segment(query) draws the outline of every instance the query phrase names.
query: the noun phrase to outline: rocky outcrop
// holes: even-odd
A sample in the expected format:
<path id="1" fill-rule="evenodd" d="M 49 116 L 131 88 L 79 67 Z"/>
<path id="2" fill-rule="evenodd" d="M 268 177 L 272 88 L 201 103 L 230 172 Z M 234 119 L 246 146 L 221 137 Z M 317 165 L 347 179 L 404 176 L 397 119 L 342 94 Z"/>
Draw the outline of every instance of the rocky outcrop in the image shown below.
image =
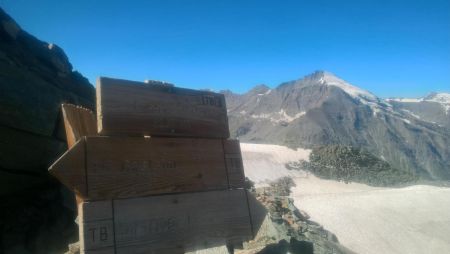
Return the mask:
<path id="1" fill-rule="evenodd" d="M 349 182 L 355 182 L 367 184 L 373 186 L 391 187 L 395 186 L 410 185 L 418 182 L 419 178 L 408 172 L 402 171 L 392 167 L 389 163 L 379 158 L 364 150 L 352 147 L 339 145 L 329 145 L 327 146 L 320 146 L 313 148 L 308 161 L 291 162 L 286 164 L 286 168 L 293 170 L 306 170 L 321 178 Z"/>
<path id="2" fill-rule="evenodd" d="M 65 139 L 64 129 L 60 120 L 60 103 L 72 103 L 93 109 L 95 104 L 95 92 L 93 86 L 79 73 L 72 70 L 72 66 L 63 50 L 56 45 L 40 41 L 22 29 L 13 19 L 0 9 L 0 201 L 1 205 L 0 228 L 0 253 L 61 253 L 71 235 L 76 235 L 73 211 L 64 207 L 60 192 L 60 185 L 49 176 L 47 169 L 52 162 L 67 149 Z"/>
<path id="3" fill-rule="evenodd" d="M 291 178 L 285 177 L 271 183 L 269 187 L 265 187 L 253 189 L 252 193 L 260 203 L 264 205 L 268 211 L 268 215 L 265 219 L 255 238 L 251 241 L 244 243 L 242 249 L 236 250 L 235 254 L 264 254 L 268 253 L 275 254 L 284 254 L 288 253 L 295 254 L 320 254 L 325 253 L 348 254 L 353 252 L 341 245 L 335 235 L 325 229 L 320 225 L 313 221 L 309 220 L 309 216 L 304 212 L 295 207 L 293 199 L 289 197 L 291 187 L 295 185 Z"/>

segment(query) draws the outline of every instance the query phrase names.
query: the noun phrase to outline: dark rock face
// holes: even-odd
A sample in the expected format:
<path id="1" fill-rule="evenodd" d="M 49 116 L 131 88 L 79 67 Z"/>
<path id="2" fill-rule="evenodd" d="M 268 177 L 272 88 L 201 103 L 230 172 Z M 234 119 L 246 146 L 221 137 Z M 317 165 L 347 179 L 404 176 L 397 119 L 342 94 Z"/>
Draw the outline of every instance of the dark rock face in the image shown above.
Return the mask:
<path id="1" fill-rule="evenodd" d="M 95 97 L 95 92 L 91 84 L 77 72 L 72 72 L 72 67 L 66 55 L 58 46 L 40 41 L 22 30 L 7 14 L 0 10 L 0 126 L 1 130 L 0 149 L 0 169 L 4 172 L 12 173 L 19 172 L 24 175 L 47 176 L 47 168 L 54 159 L 66 149 L 65 144 L 64 130 L 60 124 L 60 103 L 72 103 L 94 109 Z"/>
<path id="2" fill-rule="evenodd" d="M 0 201 L 1 205 L 0 228 L 0 253 L 61 253 L 72 235 L 76 235 L 76 226 L 73 222 L 74 216 L 73 211 L 63 206 L 60 192 L 61 186 L 48 175 L 47 169 L 50 164 L 67 149 L 64 130 L 60 117 L 60 103 L 72 103 L 93 109 L 95 104 L 95 92 L 93 86 L 80 74 L 74 71 L 63 50 L 54 44 L 42 42 L 21 29 L 15 21 L 0 9 Z"/>
<path id="3" fill-rule="evenodd" d="M 319 71 L 298 80 L 284 83 L 273 89 L 269 90 L 260 88 L 241 95 L 225 91 L 227 103 L 231 135 L 245 142 L 278 144 L 293 147 L 313 148 L 319 145 L 344 145 L 366 150 L 377 157 L 385 160 L 393 167 L 424 179 L 441 180 L 450 180 L 450 129 L 443 125 L 438 125 L 415 116 L 409 112 L 401 109 L 396 105 L 388 101 L 383 100 L 370 93 L 348 83 L 332 74 Z"/>
<path id="4" fill-rule="evenodd" d="M 1 197 L 0 214 L 0 252 L 7 254 L 49 253 L 62 254 L 67 248 L 67 244 L 78 239 L 78 230 L 74 221 L 75 213 L 62 205 L 60 193 L 57 185 L 46 184 L 43 184 L 30 190 L 24 190 L 16 192 L 12 195 Z"/>

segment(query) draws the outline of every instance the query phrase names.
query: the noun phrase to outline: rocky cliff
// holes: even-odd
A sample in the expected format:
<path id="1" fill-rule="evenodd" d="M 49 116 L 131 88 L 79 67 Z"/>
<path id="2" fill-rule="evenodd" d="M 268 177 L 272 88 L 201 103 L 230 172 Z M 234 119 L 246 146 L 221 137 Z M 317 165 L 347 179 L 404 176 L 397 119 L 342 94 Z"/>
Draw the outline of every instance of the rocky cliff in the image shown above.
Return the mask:
<path id="1" fill-rule="evenodd" d="M 60 103 L 72 103 L 94 109 L 95 93 L 93 86 L 79 73 L 74 71 L 64 51 L 56 45 L 40 41 L 22 29 L 10 16 L 0 9 L 0 206 L 0 253 L 59 253 L 66 248 L 68 239 L 77 237 L 73 211 L 62 205 L 61 186 L 48 175 L 47 168 L 52 162 L 67 149 L 65 142 L 65 135 L 60 116 Z M 68 206 L 74 205 L 68 202 Z"/>

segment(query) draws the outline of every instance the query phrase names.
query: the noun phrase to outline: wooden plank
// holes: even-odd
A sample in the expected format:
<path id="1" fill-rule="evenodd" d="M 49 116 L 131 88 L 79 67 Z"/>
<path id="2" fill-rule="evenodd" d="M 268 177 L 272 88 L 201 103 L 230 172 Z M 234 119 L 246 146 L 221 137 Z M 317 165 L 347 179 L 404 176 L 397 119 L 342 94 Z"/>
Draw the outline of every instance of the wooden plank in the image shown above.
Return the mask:
<path id="1" fill-rule="evenodd" d="M 63 119 L 66 136 L 67 144 L 69 149 L 73 147 L 83 136 L 97 136 L 97 127 L 96 118 L 94 114 L 91 110 L 84 108 L 80 106 L 76 106 L 71 104 L 61 104 Z M 80 196 L 79 192 L 76 192 L 76 203 L 80 204 L 83 200 L 82 196 Z M 81 191 L 86 191 L 84 186 Z"/>
<path id="2" fill-rule="evenodd" d="M 61 104 L 64 123 L 68 147 L 70 148 L 80 139 L 84 136 L 97 136 L 97 126 L 95 114 L 90 110 L 82 107 L 69 104 Z"/>
<path id="3" fill-rule="evenodd" d="M 49 172 L 54 176 L 62 183 L 81 197 L 85 197 L 87 194 L 86 171 L 85 167 L 86 163 L 86 154 L 85 139 L 83 138 L 77 142 L 74 146 L 64 153 L 53 165 L 57 165 L 56 167 L 52 166 L 49 168 Z"/>
<path id="4" fill-rule="evenodd" d="M 246 192 L 249 207 L 253 233 L 253 237 L 256 237 L 268 213 L 267 209 L 262 203 L 257 200 L 254 194 L 250 192 Z"/>
<path id="5" fill-rule="evenodd" d="M 81 140 L 53 165 L 50 168 L 50 172 L 54 175 L 70 189 L 74 190 L 87 200 L 134 197 L 167 193 L 173 193 L 240 188 L 244 187 L 243 175 L 237 174 L 235 164 L 242 165 L 236 153 L 228 154 L 225 150 L 221 139 L 164 138 L 124 137 L 98 137 L 87 137 Z M 233 155 L 234 164 L 228 162 Z M 231 142 L 236 146 L 239 142 Z M 238 179 L 238 175 L 243 179 Z"/>
<path id="6" fill-rule="evenodd" d="M 244 172 L 242 156 L 240 148 L 240 144 L 238 140 L 223 140 L 223 144 L 227 169 L 228 178 L 229 180 L 229 184 L 230 188 L 239 188 L 245 185 L 245 176 Z"/>
<path id="7" fill-rule="evenodd" d="M 229 137 L 228 121 L 224 95 L 207 91 L 200 91 L 164 85 L 152 84 L 100 77 L 97 82 L 97 110 L 98 132 L 103 135 L 170 136 L 225 138 Z"/>
<path id="8" fill-rule="evenodd" d="M 224 241 L 241 241 L 249 240 L 252 236 L 251 224 L 245 190 L 217 191 L 178 194 L 106 201 L 100 201 L 86 202 L 79 206 L 81 216 L 80 225 L 80 239 L 83 239 L 81 248 L 83 253 L 114 253 L 118 254 L 139 253 L 180 253 L 222 245 Z"/>
<path id="9" fill-rule="evenodd" d="M 81 251 L 83 253 L 94 253 L 98 254 L 103 253 L 114 253 L 114 246 L 115 242 L 114 238 L 113 211 L 112 200 L 101 201 L 86 203 L 83 202 L 78 205 L 80 245 Z"/>

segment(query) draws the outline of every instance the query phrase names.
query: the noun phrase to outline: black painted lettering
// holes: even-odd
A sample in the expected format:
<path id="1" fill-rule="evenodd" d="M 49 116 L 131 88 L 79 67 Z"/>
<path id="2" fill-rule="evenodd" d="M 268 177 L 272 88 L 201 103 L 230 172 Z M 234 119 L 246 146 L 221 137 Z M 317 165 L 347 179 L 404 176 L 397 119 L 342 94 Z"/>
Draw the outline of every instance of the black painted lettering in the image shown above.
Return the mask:
<path id="1" fill-rule="evenodd" d="M 101 227 L 100 230 L 100 241 L 107 241 L 108 237 L 108 235 L 107 228 L 105 227 Z"/>
<path id="2" fill-rule="evenodd" d="M 96 228 L 90 228 L 89 231 L 92 232 L 92 242 L 95 242 L 95 234 Z"/>
<path id="3" fill-rule="evenodd" d="M 175 218 L 170 218 L 169 217 L 168 222 L 167 228 L 169 232 L 173 231 L 175 229 L 176 225 L 176 223 Z"/>
<path id="4" fill-rule="evenodd" d="M 203 95 L 202 100 L 202 104 L 205 105 L 213 106 L 218 107 L 222 107 L 222 102 L 220 98 L 220 97 L 209 95 Z"/>

